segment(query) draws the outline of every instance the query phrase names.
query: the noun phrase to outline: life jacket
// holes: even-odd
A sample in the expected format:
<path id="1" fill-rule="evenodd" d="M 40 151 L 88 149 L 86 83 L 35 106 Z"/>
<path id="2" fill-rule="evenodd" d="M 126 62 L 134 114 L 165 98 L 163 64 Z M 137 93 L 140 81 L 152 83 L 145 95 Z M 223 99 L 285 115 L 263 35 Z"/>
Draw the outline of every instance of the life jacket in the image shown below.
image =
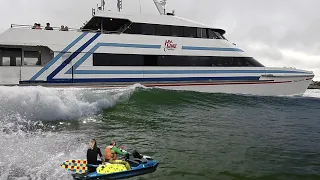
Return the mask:
<path id="1" fill-rule="evenodd" d="M 107 161 L 111 159 L 116 160 L 116 153 L 112 152 L 111 149 L 112 148 L 115 146 L 107 146 L 104 152 L 106 161 Z"/>

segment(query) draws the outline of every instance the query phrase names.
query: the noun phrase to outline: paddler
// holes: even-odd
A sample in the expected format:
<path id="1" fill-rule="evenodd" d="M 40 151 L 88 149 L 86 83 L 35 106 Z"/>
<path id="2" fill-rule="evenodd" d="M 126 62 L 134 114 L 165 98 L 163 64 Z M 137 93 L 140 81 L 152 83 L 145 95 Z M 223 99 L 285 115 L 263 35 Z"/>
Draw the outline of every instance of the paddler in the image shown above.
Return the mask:
<path id="1" fill-rule="evenodd" d="M 117 154 L 127 157 L 129 154 L 129 153 L 120 149 L 116 147 L 116 140 L 115 142 L 114 140 L 110 142 L 109 146 L 106 147 L 104 153 L 105 158 L 105 162 L 108 162 L 112 164 L 122 164 L 126 166 L 127 170 L 130 170 L 131 168 L 128 162 L 123 160 L 117 160 Z"/>

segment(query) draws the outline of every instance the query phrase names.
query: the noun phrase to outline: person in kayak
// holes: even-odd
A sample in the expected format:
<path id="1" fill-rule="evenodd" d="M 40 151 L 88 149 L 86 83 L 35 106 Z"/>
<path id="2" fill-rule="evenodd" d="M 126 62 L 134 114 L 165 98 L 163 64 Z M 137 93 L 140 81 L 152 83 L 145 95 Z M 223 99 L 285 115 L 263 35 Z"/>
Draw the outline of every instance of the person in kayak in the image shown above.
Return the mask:
<path id="1" fill-rule="evenodd" d="M 112 164 L 122 164 L 126 166 L 127 170 L 130 170 L 131 168 L 128 162 L 123 160 L 117 160 L 117 154 L 127 157 L 129 156 L 129 154 L 128 152 L 124 152 L 120 149 L 116 147 L 116 141 L 111 141 L 109 146 L 106 147 L 104 152 L 105 158 L 105 162 L 108 162 Z"/>
<path id="2" fill-rule="evenodd" d="M 97 143 L 95 139 L 92 139 L 89 145 L 89 147 L 87 151 L 87 163 L 90 164 L 97 165 L 99 164 L 97 160 L 97 156 L 99 155 L 101 159 L 102 162 L 104 162 L 104 159 L 101 152 L 100 148 L 97 147 Z"/>

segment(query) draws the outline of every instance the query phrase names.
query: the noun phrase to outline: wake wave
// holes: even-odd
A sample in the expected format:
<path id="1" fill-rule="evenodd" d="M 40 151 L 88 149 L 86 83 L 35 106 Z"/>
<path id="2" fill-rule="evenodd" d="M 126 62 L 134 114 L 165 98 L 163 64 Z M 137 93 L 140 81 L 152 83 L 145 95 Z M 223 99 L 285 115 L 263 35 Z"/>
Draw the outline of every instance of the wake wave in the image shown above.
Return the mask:
<path id="1" fill-rule="evenodd" d="M 92 89 L 70 88 L 56 88 L 34 87 L 0 87 L 0 120 L 11 118 L 11 116 L 16 114 L 29 120 L 71 120 L 93 115 L 104 109 L 112 107 L 118 103 L 129 99 L 132 94 L 139 85 L 136 85 L 125 88 L 115 89 Z"/>
<path id="2" fill-rule="evenodd" d="M 320 90 L 318 89 L 309 89 L 305 92 L 304 96 L 307 97 L 320 98 Z"/>

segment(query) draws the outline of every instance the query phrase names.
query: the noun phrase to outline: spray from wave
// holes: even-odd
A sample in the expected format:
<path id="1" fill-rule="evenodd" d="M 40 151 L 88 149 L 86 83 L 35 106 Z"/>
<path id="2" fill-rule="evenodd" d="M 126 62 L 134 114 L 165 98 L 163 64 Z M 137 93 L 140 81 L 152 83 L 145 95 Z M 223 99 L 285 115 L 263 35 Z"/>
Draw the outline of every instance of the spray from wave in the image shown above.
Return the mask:
<path id="1" fill-rule="evenodd" d="M 104 109 L 112 107 L 119 103 L 129 99 L 139 85 L 135 85 L 126 88 L 114 89 L 104 89 L 58 88 L 32 87 L 0 87 L 0 160 L 0 180 L 17 180 L 60 179 L 72 179 L 72 177 L 58 165 L 63 161 L 72 158 L 85 158 L 85 154 L 87 146 L 87 141 L 91 138 L 87 135 L 74 131 L 64 131 L 54 132 L 45 121 L 70 120 L 76 120 L 80 118 L 93 116 Z"/>
<path id="2" fill-rule="evenodd" d="M 0 87 L 0 118 L 4 118 L 5 115 L 7 118 L 13 114 L 18 114 L 26 119 L 33 120 L 71 120 L 86 116 L 90 116 L 95 114 L 104 109 L 112 107 L 121 102 L 128 100 L 138 85 L 134 85 L 127 88 L 113 89 L 108 90 L 104 89 L 92 89 L 70 88 L 59 89 L 57 88 L 33 87 Z"/>
<path id="3" fill-rule="evenodd" d="M 48 131 L 45 125 L 40 121 L 32 121 L 24 118 L 17 113 L 5 116 L 2 116 L 0 120 L 0 166 L 0 180 L 23 180 L 58 179 L 70 179 L 70 176 L 59 167 L 59 163 L 71 157 L 75 157 L 84 158 L 86 145 L 85 141 L 89 138 L 84 135 L 68 132 L 56 132 Z"/>

